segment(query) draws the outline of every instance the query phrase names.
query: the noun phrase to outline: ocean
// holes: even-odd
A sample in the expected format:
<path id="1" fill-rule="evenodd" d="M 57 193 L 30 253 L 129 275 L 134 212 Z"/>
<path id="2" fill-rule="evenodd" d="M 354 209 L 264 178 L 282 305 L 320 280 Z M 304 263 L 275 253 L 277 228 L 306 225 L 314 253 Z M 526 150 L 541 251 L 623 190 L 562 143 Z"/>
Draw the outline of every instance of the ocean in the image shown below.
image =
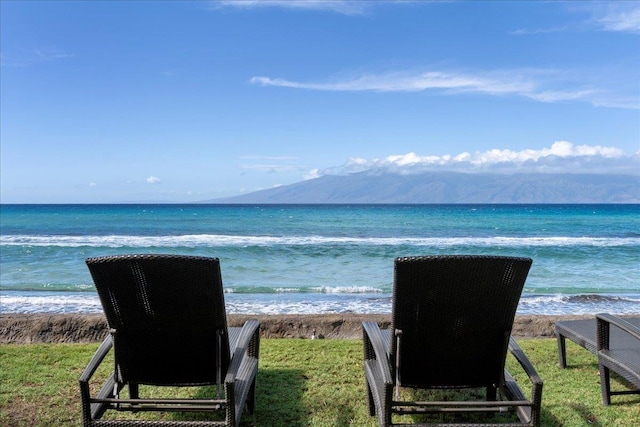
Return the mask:
<path id="1" fill-rule="evenodd" d="M 102 310 L 84 261 L 86 257 L 139 253 L 160 253 L 211 256 L 220 258 L 228 313 L 251 314 L 390 313 L 394 257 L 403 256 L 454 254 L 484 254 L 532 257 L 533 263 L 518 309 L 518 314 L 593 314 L 599 312 L 623 314 L 640 313 L 640 205 L 205 205 L 147 204 L 99 205 L 6 205 L 0 205 L 0 313 L 98 313 Z"/>

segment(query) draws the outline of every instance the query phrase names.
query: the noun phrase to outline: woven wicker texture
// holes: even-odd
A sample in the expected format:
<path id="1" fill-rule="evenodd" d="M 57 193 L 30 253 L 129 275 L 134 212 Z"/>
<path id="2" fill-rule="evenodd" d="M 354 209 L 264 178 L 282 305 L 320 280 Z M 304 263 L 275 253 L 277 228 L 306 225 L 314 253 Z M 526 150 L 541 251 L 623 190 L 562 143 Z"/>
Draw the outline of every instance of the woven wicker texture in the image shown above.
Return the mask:
<path id="1" fill-rule="evenodd" d="M 597 350 L 601 383 L 601 389 L 604 406 L 610 404 L 612 395 L 631 394 L 640 394 L 640 329 L 633 324 L 618 317 L 608 314 L 598 314 L 596 318 L 597 322 Z M 628 390 L 612 390 L 610 382 L 610 371 L 614 372 L 626 380 L 635 388 Z M 617 330 L 627 335 L 623 341 L 612 341 L 611 330 Z"/>
<path id="2" fill-rule="evenodd" d="M 486 386 L 492 384 L 500 384 L 510 335 L 517 306 L 531 263 L 531 259 L 500 257 L 472 256 L 448 256 L 444 257 L 424 257 L 398 258 L 395 263 L 392 326 L 402 332 L 400 358 L 400 382 L 406 386 Z M 396 360 L 396 340 L 391 347 L 392 363 Z"/>
<path id="3" fill-rule="evenodd" d="M 227 328 L 224 298 L 219 260 L 215 258 L 152 254 L 148 255 L 128 255 L 92 258 L 86 260 L 100 298 L 111 333 L 100 347 L 80 378 L 84 426 L 112 425 L 237 425 L 246 401 L 248 409 L 253 411 L 259 348 L 259 325 L 257 321 L 247 321 L 242 328 Z M 224 421 L 198 422 L 185 421 L 175 422 L 122 421 L 100 420 L 101 416 L 109 409 L 139 411 L 143 410 L 200 411 L 203 407 L 207 412 L 219 407 L 224 413 Z M 195 399 L 172 402 L 168 406 L 166 401 L 138 396 L 140 384 L 160 386 L 191 386 L 221 384 L 224 399 L 199 402 Z M 98 367 L 113 348 L 115 372 L 94 398 L 90 396 L 89 381 Z M 128 385 L 130 398 L 123 400 L 115 393 Z"/>
<path id="4" fill-rule="evenodd" d="M 597 354 L 596 317 L 588 319 L 564 320 L 555 323 L 555 331 L 557 339 L 559 364 L 561 368 L 565 368 L 567 363 L 566 358 L 566 347 L 565 340 L 569 339 L 592 353 Z M 610 328 L 610 344 L 611 348 L 623 348 L 631 346 L 637 346 L 640 350 L 640 342 L 631 335 L 616 327 Z M 634 317 L 632 318 L 622 318 L 640 330 L 640 317 Z"/>
<path id="5" fill-rule="evenodd" d="M 175 256 L 142 255 L 93 258 L 86 261 L 102 303 L 109 326 L 114 332 L 114 345 L 117 352 L 120 380 L 159 385 L 180 384 L 210 384 L 216 381 L 217 352 L 216 331 L 226 331 L 226 316 L 219 316 L 225 311 L 219 259 Z M 222 340 L 221 365 L 224 372 L 229 364 L 228 340 Z"/>
<path id="6" fill-rule="evenodd" d="M 394 415 L 434 413 L 500 412 L 507 407 L 516 412 L 520 422 L 506 424 L 533 427 L 539 426 L 543 383 L 524 353 L 510 335 L 519 299 L 532 262 L 529 258 L 454 255 L 446 256 L 404 257 L 395 260 L 392 318 L 392 329 L 382 331 L 376 322 L 363 322 L 364 367 L 370 414 L 377 415 L 380 427 L 405 424 L 394 424 Z M 407 402 L 400 397 L 400 390 L 405 387 L 420 389 L 481 388 L 486 389 L 486 399 L 459 402 L 451 401 L 435 401 Z M 514 379 L 504 368 L 506 356 L 508 351 L 516 358 L 531 384 L 531 392 L 527 398 Z M 479 424 L 462 421 L 458 423 L 428 425 L 466 426 Z M 506 425 L 489 421 L 480 425 L 491 426 Z"/>

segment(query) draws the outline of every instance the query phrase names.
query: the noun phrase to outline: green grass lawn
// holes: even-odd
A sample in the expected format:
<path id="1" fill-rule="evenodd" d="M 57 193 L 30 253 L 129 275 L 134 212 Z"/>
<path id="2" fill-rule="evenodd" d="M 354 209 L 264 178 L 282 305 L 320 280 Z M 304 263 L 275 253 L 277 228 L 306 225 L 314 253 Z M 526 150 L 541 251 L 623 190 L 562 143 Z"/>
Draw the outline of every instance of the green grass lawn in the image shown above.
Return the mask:
<path id="1" fill-rule="evenodd" d="M 356 340 L 263 339 L 261 343 L 260 366 L 258 377 L 257 407 L 254 415 L 243 415 L 242 426 L 376 426 L 376 420 L 368 415 L 362 364 L 362 343 Z M 33 344 L 29 345 L 0 345 L 0 425 L 9 427 L 56 426 L 80 426 L 80 407 L 77 380 L 98 344 Z M 612 406 L 602 407 L 596 358 L 585 350 L 567 342 L 568 369 L 558 369 L 556 341 L 552 339 L 520 340 L 519 342 L 544 380 L 543 401 L 543 426 L 608 426 L 626 427 L 635 425 L 640 418 L 640 395 L 614 397 Z M 524 378 L 513 360 L 508 359 L 510 370 L 520 380 Z M 621 389 L 627 386 L 614 378 L 611 386 Z"/>

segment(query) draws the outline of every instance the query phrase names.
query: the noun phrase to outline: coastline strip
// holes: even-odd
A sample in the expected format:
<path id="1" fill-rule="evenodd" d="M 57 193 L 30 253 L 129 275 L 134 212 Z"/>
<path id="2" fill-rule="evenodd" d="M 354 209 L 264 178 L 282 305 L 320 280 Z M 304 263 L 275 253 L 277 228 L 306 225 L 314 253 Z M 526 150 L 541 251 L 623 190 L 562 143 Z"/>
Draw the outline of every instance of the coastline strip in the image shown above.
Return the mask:
<path id="1" fill-rule="evenodd" d="M 106 321 L 102 314 L 0 314 L 0 344 L 59 343 L 78 343 L 99 342 L 109 333 Z M 229 326 L 239 326 L 249 319 L 257 319 L 261 324 L 261 336 L 265 338 L 336 339 L 361 339 L 361 325 L 363 321 L 377 321 L 383 328 L 390 327 L 391 315 L 377 314 L 328 314 L 312 315 L 308 314 L 292 315 L 231 315 L 228 316 Z M 554 323 L 561 319 L 585 318 L 590 316 L 518 315 L 515 320 L 512 335 L 522 338 L 541 338 L 554 336 Z"/>

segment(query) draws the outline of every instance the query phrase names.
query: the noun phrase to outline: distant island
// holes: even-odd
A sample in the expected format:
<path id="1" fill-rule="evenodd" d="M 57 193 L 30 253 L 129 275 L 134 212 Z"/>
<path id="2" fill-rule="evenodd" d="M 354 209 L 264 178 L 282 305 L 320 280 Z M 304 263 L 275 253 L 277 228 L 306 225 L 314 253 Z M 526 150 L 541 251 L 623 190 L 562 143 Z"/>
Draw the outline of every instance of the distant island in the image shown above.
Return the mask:
<path id="1" fill-rule="evenodd" d="M 640 175 L 525 173 L 508 174 L 486 173 L 432 172 L 404 175 L 381 171 L 367 171 L 342 176 L 328 175 L 292 184 L 235 196 L 203 201 L 202 203 L 231 204 L 386 204 L 495 203 L 499 204 L 514 203 L 640 203 Z"/>

